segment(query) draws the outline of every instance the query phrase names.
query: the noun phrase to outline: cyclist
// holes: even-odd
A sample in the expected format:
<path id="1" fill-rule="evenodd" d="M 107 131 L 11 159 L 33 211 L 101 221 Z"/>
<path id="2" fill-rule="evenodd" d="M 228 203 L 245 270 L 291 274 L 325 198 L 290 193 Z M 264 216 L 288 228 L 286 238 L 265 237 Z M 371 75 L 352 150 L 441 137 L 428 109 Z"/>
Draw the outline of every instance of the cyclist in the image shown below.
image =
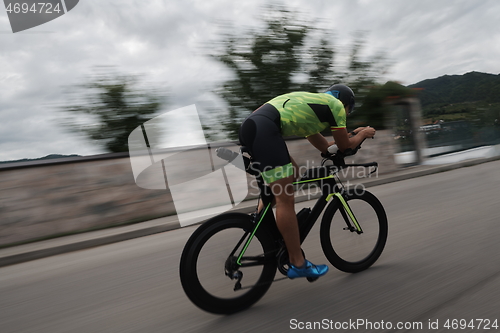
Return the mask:
<path id="1" fill-rule="evenodd" d="M 239 135 L 241 144 L 247 146 L 258 166 L 263 178 L 270 187 L 275 197 L 276 205 L 276 220 L 277 226 L 285 242 L 289 256 L 288 277 L 292 279 L 299 277 L 319 277 L 327 273 L 328 265 L 315 265 L 304 258 L 301 251 L 299 230 L 294 207 L 294 194 L 292 182 L 297 178 L 296 172 L 298 168 L 295 162 L 290 156 L 283 136 L 289 136 L 293 135 L 306 137 L 309 142 L 322 153 L 327 153 L 327 148 L 331 145 L 336 144 L 342 153 L 349 148 L 354 149 L 366 138 L 372 138 L 375 134 L 375 129 L 368 127 L 354 129 L 355 136 L 350 136 L 346 129 L 346 115 L 354 111 L 355 99 L 353 91 L 347 86 L 340 84 L 334 84 L 323 93 L 294 92 L 278 96 L 261 106 L 245 119 L 241 125 Z M 334 140 L 329 143 L 320 132 L 330 127 Z"/>

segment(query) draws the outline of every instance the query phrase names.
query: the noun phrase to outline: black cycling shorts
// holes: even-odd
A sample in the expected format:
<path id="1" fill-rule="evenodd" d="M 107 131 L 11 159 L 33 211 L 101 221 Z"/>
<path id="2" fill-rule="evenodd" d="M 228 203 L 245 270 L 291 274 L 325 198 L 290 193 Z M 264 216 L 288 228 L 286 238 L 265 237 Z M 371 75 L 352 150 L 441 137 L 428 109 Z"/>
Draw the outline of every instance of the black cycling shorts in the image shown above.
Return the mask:
<path id="1" fill-rule="evenodd" d="M 247 147 L 256 162 L 259 169 L 264 179 L 268 184 L 280 179 L 293 175 L 293 167 L 286 144 L 281 134 L 280 115 L 277 109 L 273 106 L 269 104 L 264 104 L 244 120 L 240 128 L 239 135 L 239 139 L 241 144 Z"/>

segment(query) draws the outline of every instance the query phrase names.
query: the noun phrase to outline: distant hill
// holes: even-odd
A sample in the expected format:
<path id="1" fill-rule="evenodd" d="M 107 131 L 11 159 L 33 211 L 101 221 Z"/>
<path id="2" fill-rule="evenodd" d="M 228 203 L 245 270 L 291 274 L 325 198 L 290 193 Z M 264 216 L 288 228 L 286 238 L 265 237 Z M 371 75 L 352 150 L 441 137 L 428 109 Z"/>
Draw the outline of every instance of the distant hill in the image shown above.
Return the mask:
<path id="1" fill-rule="evenodd" d="M 0 164 L 7 163 L 14 163 L 23 162 L 36 161 L 52 159 L 66 158 L 71 157 L 76 157 L 81 156 L 75 154 L 69 155 L 51 154 L 44 157 L 32 159 L 28 159 L 26 158 L 18 160 L 2 161 L 0 161 Z"/>
<path id="2" fill-rule="evenodd" d="M 428 79 L 409 86 L 411 88 L 418 88 L 423 89 L 420 95 L 421 102 L 423 106 L 436 103 L 457 103 L 483 101 L 488 102 L 500 102 L 500 75 L 491 74 L 476 72 L 470 72 L 463 75 L 447 75 L 432 79 Z"/>
<path id="3" fill-rule="evenodd" d="M 423 109 L 424 117 L 444 117 L 441 115 L 447 115 L 447 120 L 465 119 L 472 113 L 477 113 L 477 110 L 492 109 L 489 113 L 493 112 L 496 113 L 496 109 L 500 108 L 500 75 L 476 72 L 470 72 L 462 75 L 447 75 L 432 79 L 428 79 L 409 86 L 409 88 L 416 88 L 420 90 L 419 96 Z"/>

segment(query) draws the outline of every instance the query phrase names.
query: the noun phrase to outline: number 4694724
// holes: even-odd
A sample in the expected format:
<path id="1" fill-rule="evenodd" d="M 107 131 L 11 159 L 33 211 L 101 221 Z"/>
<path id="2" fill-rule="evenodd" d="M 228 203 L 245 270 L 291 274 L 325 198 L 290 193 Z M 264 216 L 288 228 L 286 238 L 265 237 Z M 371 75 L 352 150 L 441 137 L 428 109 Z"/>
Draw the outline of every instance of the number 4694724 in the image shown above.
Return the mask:
<path id="1" fill-rule="evenodd" d="M 444 324 L 444 328 L 456 330 L 457 329 L 498 329 L 499 327 L 498 322 L 498 318 L 493 321 L 489 319 L 474 319 L 470 320 L 462 319 L 451 319 L 453 320 L 448 319 Z"/>
<path id="2" fill-rule="evenodd" d="M 62 11 L 58 2 L 54 7 L 51 3 L 35 3 L 30 7 L 28 3 L 9 3 L 7 7 L 6 6 L 6 10 L 9 14 L 12 13 L 29 13 L 27 12 L 34 13 L 47 13 L 45 14 L 59 13 Z"/>

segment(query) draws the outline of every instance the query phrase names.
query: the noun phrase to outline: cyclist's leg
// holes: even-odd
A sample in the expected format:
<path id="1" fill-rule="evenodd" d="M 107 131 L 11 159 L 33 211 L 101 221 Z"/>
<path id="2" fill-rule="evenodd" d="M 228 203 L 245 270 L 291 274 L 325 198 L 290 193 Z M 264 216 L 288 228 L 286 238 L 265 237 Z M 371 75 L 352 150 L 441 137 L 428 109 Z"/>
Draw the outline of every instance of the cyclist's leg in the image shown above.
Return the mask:
<path id="1" fill-rule="evenodd" d="M 290 265 L 287 274 L 289 278 L 305 277 L 312 278 L 318 278 L 328 272 L 328 266 L 324 265 L 314 265 L 305 259 L 302 253 L 300 242 L 300 234 L 294 208 L 294 196 L 293 185 L 294 177 L 293 173 L 287 177 L 276 180 L 270 184 L 271 188 L 276 199 L 276 222 L 279 230 L 285 242 L 288 253 Z"/>
<path id="2" fill-rule="evenodd" d="M 294 169 L 293 174 L 293 181 L 297 181 L 300 175 L 299 174 L 299 168 L 297 164 L 294 159 L 290 156 L 289 157 L 292 163 Z M 262 201 L 259 201 L 258 208 L 257 212 L 261 212 L 264 207 L 264 205 Z M 277 206 L 276 205 L 276 198 L 274 198 L 273 201 L 273 207 Z"/>
<path id="3" fill-rule="evenodd" d="M 300 175 L 298 174 L 299 170 L 298 166 L 294 159 L 290 156 L 290 159 L 292 163 L 294 169 L 293 176 L 293 181 L 297 181 Z M 258 208 L 257 212 L 261 212 L 264 207 L 264 205 L 262 201 L 259 201 Z M 273 207 L 277 206 L 276 205 L 276 198 L 274 198 L 273 201 Z"/>
<path id="4" fill-rule="evenodd" d="M 277 166 L 285 165 L 291 162 L 286 145 L 281 135 L 280 124 L 280 116 L 278 111 L 270 104 L 264 104 L 245 119 L 241 125 L 239 133 L 239 139 L 241 144 L 246 146 L 253 158 L 257 166 L 261 172 L 271 169 Z M 260 201 L 258 205 L 258 212 L 261 212 L 265 205 Z M 273 199 L 273 208 L 277 202 Z"/>
<path id="5" fill-rule="evenodd" d="M 272 105 L 265 104 L 249 116 L 242 124 L 240 130 L 240 142 L 247 146 L 255 161 L 256 161 L 265 181 L 270 185 L 275 198 L 277 213 L 276 219 L 278 227 L 285 241 L 289 255 L 290 261 L 295 265 L 303 266 L 304 260 L 300 246 L 300 239 L 297 221 L 294 208 L 294 196 L 292 183 L 294 179 L 294 168 L 285 142 L 282 137 L 280 128 L 279 113 Z M 259 206 L 259 211 L 264 207 L 261 202 Z"/>
<path id="6" fill-rule="evenodd" d="M 266 104 L 250 115 L 243 123 L 240 129 L 240 142 L 247 146 L 258 166 L 265 181 L 270 185 L 275 196 L 277 213 L 276 219 L 278 228 L 284 239 L 292 266 L 292 270 L 297 273 L 289 277 L 309 276 L 316 277 L 325 274 L 328 269 L 325 265 L 313 267 L 303 257 L 300 245 L 300 236 L 294 206 L 293 182 L 296 171 L 296 165 L 291 159 L 285 142 L 282 137 L 280 128 L 279 113 L 273 106 Z"/>
<path id="7" fill-rule="evenodd" d="M 274 181 L 276 182 L 271 183 L 271 188 L 276 200 L 276 222 L 279 230 L 285 242 L 288 252 L 290 263 L 297 267 L 302 267 L 305 260 L 302 253 L 300 243 L 300 237 L 294 205 L 295 205 L 293 188 L 294 175 Z"/>

